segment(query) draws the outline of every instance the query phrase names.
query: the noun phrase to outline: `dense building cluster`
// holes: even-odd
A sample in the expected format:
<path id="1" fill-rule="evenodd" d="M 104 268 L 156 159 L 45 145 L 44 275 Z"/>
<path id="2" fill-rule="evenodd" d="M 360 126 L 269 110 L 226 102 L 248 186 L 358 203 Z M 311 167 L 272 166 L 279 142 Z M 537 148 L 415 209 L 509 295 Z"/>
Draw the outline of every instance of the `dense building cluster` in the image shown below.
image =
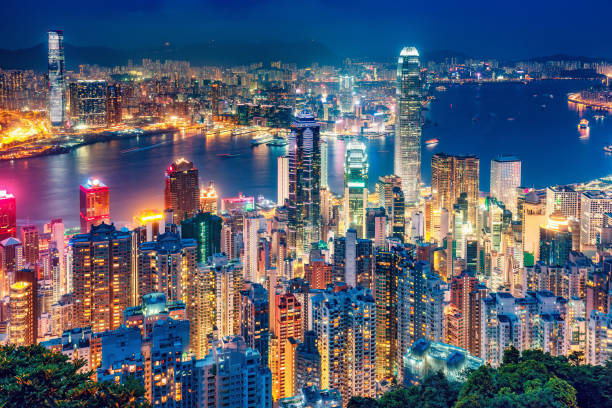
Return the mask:
<path id="1" fill-rule="evenodd" d="M 498 367 L 507 348 L 540 349 L 556 356 L 579 352 L 587 364 L 599 365 L 612 357 L 612 193 L 604 190 L 584 190 L 570 186 L 552 186 L 542 191 L 523 187 L 520 158 L 503 156 L 492 159 L 489 193 L 481 192 L 479 156 L 436 153 L 431 160 L 431 187 L 421 183 L 422 109 L 428 75 L 414 46 L 402 49 L 394 74 L 357 64 L 341 74 L 321 68 L 315 75 L 328 80 L 337 75 L 337 96 L 273 87 L 271 83 L 296 85 L 296 69 L 278 62 L 268 69 L 258 65 L 245 70 L 204 72 L 217 80 L 206 82 L 208 108 L 216 121 L 234 120 L 243 125 L 256 123 L 288 130 L 286 155 L 279 158 L 277 203 L 271 203 L 244 196 L 218 198 L 213 183 L 202 186 L 198 169 L 187 158 L 178 158 L 165 169 L 164 210 L 142 210 L 129 227 L 115 227 L 109 205 L 112 188 L 93 178 L 80 186 L 80 231 L 66 228 L 60 218 L 43 225 L 17 225 L 15 196 L 0 190 L 0 340 L 20 345 L 39 344 L 85 362 L 97 380 L 124 381 L 131 375 L 141 381 L 153 407 L 271 407 L 335 407 L 346 405 L 352 396 L 377 397 L 396 384 L 414 384 L 430 372 L 442 370 L 450 378 L 459 378 L 461 371 L 487 363 Z M 159 109 L 195 112 L 204 86 L 196 75 L 186 84 L 184 75 L 194 70 L 186 63 L 143 61 L 142 68 L 152 74 L 152 79 L 119 85 L 102 80 L 75 80 L 65 87 L 62 32 L 49 32 L 49 115 L 54 126 L 71 123 L 94 127 L 121 123 L 122 112 L 156 114 Z M 376 103 L 388 97 L 396 102 L 394 172 L 377 180 L 374 190 L 369 188 L 369 167 L 365 142 L 356 138 L 347 139 L 342 192 L 331 192 L 328 182 L 326 131 L 356 116 L 365 127 L 387 112 Z M 378 80 L 378 76 L 395 75 L 391 94 L 354 101 L 354 81 Z M 264 83 L 256 100 L 230 99 L 241 86 Z M 140 97 L 153 88 L 158 102 L 147 104 Z M 130 71 L 119 69 L 108 77 L 129 76 Z M 189 90 L 193 98 L 170 98 Z"/>

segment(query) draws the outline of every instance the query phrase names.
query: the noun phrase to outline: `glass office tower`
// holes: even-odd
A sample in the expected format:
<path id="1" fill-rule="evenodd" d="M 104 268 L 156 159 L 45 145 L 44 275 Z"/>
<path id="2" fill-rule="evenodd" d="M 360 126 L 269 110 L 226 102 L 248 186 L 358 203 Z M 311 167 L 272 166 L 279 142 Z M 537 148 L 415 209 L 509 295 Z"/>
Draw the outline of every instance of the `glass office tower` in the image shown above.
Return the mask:
<path id="1" fill-rule="evenodd" d="M 63 126 L 66 120 L 65 104 L 65 89 L 64 66 L 63 31 L 57 30 L 50 30 L 48 33 L 48 50 L 49 104 L 49 116 L 52 126 L 57 127 Z"/>

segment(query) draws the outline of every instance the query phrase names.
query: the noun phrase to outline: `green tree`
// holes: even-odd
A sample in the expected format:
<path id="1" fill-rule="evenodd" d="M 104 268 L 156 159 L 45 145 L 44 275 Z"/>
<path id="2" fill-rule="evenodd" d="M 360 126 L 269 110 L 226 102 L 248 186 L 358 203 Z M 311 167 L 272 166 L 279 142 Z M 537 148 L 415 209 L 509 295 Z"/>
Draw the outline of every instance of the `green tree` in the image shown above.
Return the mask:
<path id="1" fill-rule="evenodd" d="M 109 382 L 96 382 L 92 380 L 92 372 L 78 372 L 84 365 L 84 361 L 70 362 L 67 356 L 50 351 L 39 345 L 20 347 L 11 345 L 0 347 L 0 407 L 6 408 L 43 407 L 88 408 L 100 408 L 104 407 L 113 408 L 144 408 L 149 406 L 144 397 L 144 389 L 136 379 L 129 379 L 123 384 L 117 384 Z"/>

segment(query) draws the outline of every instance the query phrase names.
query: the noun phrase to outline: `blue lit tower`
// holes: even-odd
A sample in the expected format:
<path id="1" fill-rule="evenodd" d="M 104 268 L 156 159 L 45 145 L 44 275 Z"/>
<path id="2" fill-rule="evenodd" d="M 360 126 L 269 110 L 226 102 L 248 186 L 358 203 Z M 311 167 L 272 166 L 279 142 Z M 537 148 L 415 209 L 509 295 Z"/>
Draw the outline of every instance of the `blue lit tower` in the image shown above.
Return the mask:
<path id="1" fill-rule="evenodd" d="M 394 173 L 401 177 L 402 188 L 407 206 L 417 204 L 419 197 L 419 188 L 421 166 L 421 89 L 419 52 L 415 47 L 403 47 L 398 60 L 397 75 L 396 116 L 396 129 L 394 155 Z"/>
<path id="2" fill-rule="evenodd" d="M 310 244 L 319 240 L 320 210 L 320 187 L 321 159 L 319 125 L 316 121 L 314 116 L 309 110 L 303 110 L 296 117 L 291 126 L 291 132 L 289 136 L 289 189 L 288 212 L 289 246 L 295 250 L 298 256 L 302 255 Z"/>
<path id="3" fill-rule="evenodd" d="M 49 116 L 52 126 L 57 127 L 63 126 L 66 120 L 65 104 L 65 89 L 64 66 L 65 62 L 63 44 L 63 31 L 57 30 L 50 30 L 48 33 L 48 55 L 49 99 Z"/>
<path id="4" fill-rule="evenodd" d="M 365 144 L 357 141 L 350 141 L 346 149 L 345 168 L 345 192 L 344 194 L 345 228 L 355 228 L 360 238 L 365 238 L 365 210 L 367 203 L 367 196 L 368 192 L 367 188 L 368 180 L 368 165 Z"/>

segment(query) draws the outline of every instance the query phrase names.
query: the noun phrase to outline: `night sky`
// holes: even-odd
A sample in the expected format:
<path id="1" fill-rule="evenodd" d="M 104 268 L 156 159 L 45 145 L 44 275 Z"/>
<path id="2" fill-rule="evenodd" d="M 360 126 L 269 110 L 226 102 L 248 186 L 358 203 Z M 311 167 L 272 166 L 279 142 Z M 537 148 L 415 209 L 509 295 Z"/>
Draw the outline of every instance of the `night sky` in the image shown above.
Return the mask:
<path id="1" fill-rule="evenodd" d="M 563 53 L 575 55 L 612 57 L 611 0 L 518 0 L 514 1 L 484 0 L 406 0 L 400 1 L 328 0 L 285 1 L 269 0 L 96 0 L 43 0 L 1 0 L 0 48 L 10 49 L 30 47 L 45 40 L 46 30 L 50 28 L 65 29 L 65 42 L 79 46 L 98 45 L 129 49 L 159 46 L 167 42 L 177 46 L 212 40 L 276 40 L 291 41 L 318 40 L 340 55 L 376 57 L 394 55 L 404 44 L 414 44 L 426 51 L 450 50 L 483 57 L 519 58 Z"/>

